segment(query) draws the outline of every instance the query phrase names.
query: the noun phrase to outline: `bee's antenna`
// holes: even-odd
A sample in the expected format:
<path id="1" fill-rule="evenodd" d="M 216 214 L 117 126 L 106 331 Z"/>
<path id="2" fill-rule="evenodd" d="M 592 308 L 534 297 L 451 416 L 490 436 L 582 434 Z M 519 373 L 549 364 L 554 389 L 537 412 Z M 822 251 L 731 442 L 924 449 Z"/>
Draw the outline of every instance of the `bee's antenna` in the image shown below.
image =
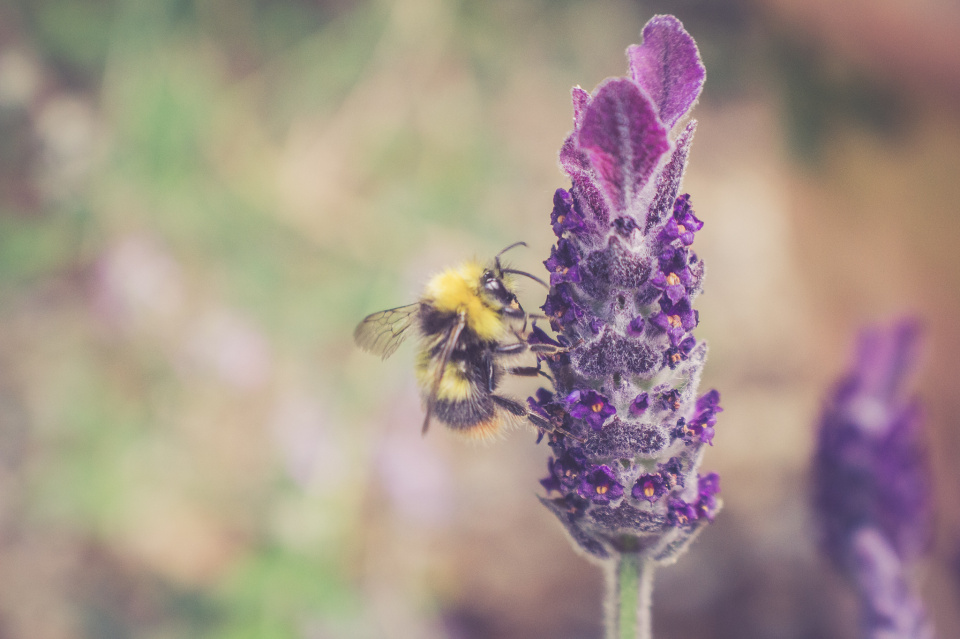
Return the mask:
<path id="1" fill-rule="evenodd" d="M 526 247 L 527 246 L 526 242 L 522 241 L 518 241 L 508 246 L 499 252 L 496 256 L 497 259 L 502 255 L 508 251 L 518 246 L 522 246 Z"/>
<path id="2" fill-rule="evenodd" d="M 525 276 L 535 281 L 544 287 L 549 289 L 550 287 L 546 282 L 535 276 L 526 272 L 514 269 L 501 269 L 501 273 L 508 273 Z"/>
<path id="3" fill-rule="evenodd" d="M 508 246 L 499 252 L 495 257 L 495 263 L 497 271 L 501 273 L 503 272 L 500 262 L 500 256 L 501 256 L 508 251 L 518 246 L 522 246 L 526 247 L 528 245 L 522 241 L 518 241 Z"/>

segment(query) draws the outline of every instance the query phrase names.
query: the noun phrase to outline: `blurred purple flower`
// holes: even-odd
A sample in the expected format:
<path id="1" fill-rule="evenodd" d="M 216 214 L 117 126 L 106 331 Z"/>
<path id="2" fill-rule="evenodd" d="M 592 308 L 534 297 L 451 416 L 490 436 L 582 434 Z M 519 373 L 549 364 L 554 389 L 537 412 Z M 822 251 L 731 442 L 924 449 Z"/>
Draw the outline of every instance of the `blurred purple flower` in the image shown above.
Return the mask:
<path id="1" fill-rule="evenodd" d="M 543 309 L 567 351 L 546 359 L 555 380 L 555 393 L 541 389 L 530 405 L 557 427 L 548 439 L 554 453 L 544 487 L 561 495 L 540 500 L 557 515 L 579 547 L 595 559 L 608 560 L 625 552 L 661 563 L 673 561 L 719 508 L 717 476 L 697 474 L 704 446 L 712 441 L 719 397 L 715 390 L 697 400 L 697 389 L 707 347 L 691 335 L 700 320 L 691 303 L 701 291 L 703 262 L 687 248 L 703 225 L 679 189 L 696 122 L 676 126 L 698 98 L 705 75 L 694 41 L 673 16 L 656 16 L 643 29 L 643 43 L 627 49 L 630 76 L 605 80 L 591 95 L 578 87 L 573 90 L 574 128 L 561 148 L 559 161 L 571 180 L 571 188 L 555 192 L 551 224 L 559 239 L 546 263 L 553 285 Z"/>
<path id="2" fill-rule="evenodd" d="M 331 431 L 329 420 L 321 404 L 314 398 L 290 392 L 278 399 L 270 421 L 271 430 L 287 473 L 300 489 L 305 491 L 334 493 L 343 490 L 347 477 L 346 453 Z"/>
<path id="3" fill-rule="evenodd" d="M 373 467 L 378 481 L 378 494 L 383 495 L 394 512 L 412 525 L 421 528 L 448 526 L 455 515 L 456 501 L 453 486 L 453 471 L 436 444 L 436 439 L 422 438 L 417 428 L 411 428 L 407 420 L 418 414 L 418 406 L 415 402 L 416 393 L 407 392 L 398 394 L 399 399 L 390 403 L 391 411 L 390 428 L 382 434 L 375 450 Z"/>
<path id="4" fill-rule="evenodd" d="M 186 340 L 185 349 L 189 361 L 207 373 L 211 373 L 225 383 L 242 391 L 261 390 L 273 376 L 273 353 L 267 337 L 243 315 L 229 309 L 214 309 L 200 316 L 192 327 Z"/>
<path id="5" fill-rule="evenodd" d="M 921 411 L 916 400 L 907 396 L 905 385 L 917 359 L 919 329 L 916 321 L 905 319 L 888 328 L 862 331 L 853 368 L 838 382 L 823 411 L 813 469 L 814 499 L 819 521 L 822 548 L 837 568 L 853 582 L 861 595 L 864 637 L 900 637 L 914 639 L 932 637 L 932 631 L 908 577 L 905 565 L 922 555 L 930 541 L 932 494 L 922 439 Z"/>
<path id="6" fill-rule="evenodd" d="M 92 288 L 93 303 L 97 315 L 109 326 L 123 332 L 133 332 L 146 328 L 158 328 L 176 321 L 183 310 L 185 297 L 185 286 L 181 266 L 157 238 L 147 235 L 133 234 L 124 237 L 98 258 L 93 271 Z"/>
<path id="7" fill-rule="evenodd" d="M 871 527 L 864 527 L 856 530 L 851 538 L 849 552 L 850 575 L 860 591 L 861 607 L 861 625 L 865 639 L 933 639 L 934 631 L 915 586 L 911 583 L 904 562 L 880 531 Z"/>

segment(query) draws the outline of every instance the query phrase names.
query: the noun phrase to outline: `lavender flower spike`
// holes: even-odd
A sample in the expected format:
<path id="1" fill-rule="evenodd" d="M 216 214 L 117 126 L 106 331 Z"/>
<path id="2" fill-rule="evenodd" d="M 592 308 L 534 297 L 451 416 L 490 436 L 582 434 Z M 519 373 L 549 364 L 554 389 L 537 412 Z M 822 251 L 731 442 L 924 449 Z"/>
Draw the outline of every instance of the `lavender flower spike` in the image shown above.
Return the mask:
<path id="1" fill-rule="evenodd" d="M 622 602 L 633 596 L 633 603 L 610 613 L 608 637 L 649 636 L 649 575 L 653 565 L 672 563 L 719 510 L 719 479 L 714 473 L 700 478 L 698 470 L 705 446 L 712 444 L 720 395 L 714 390 L 698 399 L 697 389 L 708 349 L 692 335 L 700 318 L 692 303 L 701 290 L 704 265 L 690 247 L 703 224 L 694 214 L 688 196 L 678 193 L 696 123 L 678 124 L 698 98 L 705 74 L 695 42 L 674 16 L 656 16 L 643 29 L 643 43 L 627 49 L 631 76 L 607 79 L 591 94 L 574 88 L 574 128 L 561 148 L 560 162 L 573 184 L 555 195 L 551 223 L 558 240 L 545 264 L 551 272 L 551 289 L 543 308 L 566 351 L 546 359 L 556 380 L 554 393 L 541 389 L 531 407 L 552 420 L 550 476 L 542 481 L 549 494 L 540 501 L 560 519 L 573 541 L 586 555 L 611 568 L 613 596 Z"/>
<path id="2" fill-rule="evenodd" d="M 934 633 L 907 572 L 908 563 L 921 555 L 929 543 L 931 508 L 930 482 L 921 440 L 921 419 L 916 400 L 905 398 L 904 385 L 916 359 L 918 327 L 915 321 L 903 320 L 889 328 L 862 332 L 854 368 L 838 383 L 823 412 L 814 466 L 814 493 L 823 550 L 858 590 L 862 606 L 862 636 L 868 639 L 932 639 Z"/>

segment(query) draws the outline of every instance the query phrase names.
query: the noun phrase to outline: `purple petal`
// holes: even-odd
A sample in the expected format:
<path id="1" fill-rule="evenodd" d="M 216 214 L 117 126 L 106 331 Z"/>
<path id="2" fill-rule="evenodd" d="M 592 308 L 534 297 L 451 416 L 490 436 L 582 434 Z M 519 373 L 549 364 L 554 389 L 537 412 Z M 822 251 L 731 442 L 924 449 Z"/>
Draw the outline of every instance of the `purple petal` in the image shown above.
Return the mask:
<path id="1" fill-rule="evenodd" d="M 684 29 L 679 20 L 672 16 L 655 16 L 643 27 L 643 44 L 630 46 L 627 50 L 630 69 L 634 80 L 645 90 L 657 107 L 660 118 L 668 127 L 672 127 L 690 108 L 698 97 L 705 79 L 705 70 L 701 62 L 697 47 L 693 39 Z"/>
<path id="2" fill-rule="evenodd" d="M 720 492 L 719 482 L 720 478 L 718 474 L 714 472 L 711 472 L 704 476 L 700 476 L 698 482 L 698 491 L 701 499 L 712 498 L 712 496 Z"/>
<path id="3" fill-rule="evenodd" d="M 579 129 L 583 120 L 583 115 L 590 101 L 590 94 L 579 86 L 575 86 L 571 91 L 571 96 L 574 109 L 574 127 Z"/>
<path id="4" fill-rule="evenodd" d="M 568 174 L 572 178 L 578 175 L 590 172 L 590 166 L 589 159 L 585 152 L 579 145 L 576 130 L 566 138 L 562 145 L 559 154 L 559 160 L 562 167 Z"/>
<path id="5" fill-rule="evenodd" d="M 570 191 L 583 215 L 592 219 L 602 226 L 608 225 L 609 215 L 600 186 L 597 180 L 586 151 L 579 146 L 576 131 L 569 135 L 562 145 L 559 155 L 559 159 L 561 166 L 571 179 L 572 185 Z"/>
<path id="6" fill-rule="evenodd" d="M 649 396 L 645 391 L 636 397 L 631 404 L 629 410 L 631 415 L 637 416 L 645 412 L 649 405 Z"/>
<path id="7" fill-rule="evenodd" d="M 593 167 L 596 171 L 599 183 L 614 208 L 619 211 L 625 211 L 651 175 L 660 158 L 669 148 L 667 131 L 659 121 L 652 106 L 636 83 L 627 79 L 611 79 L 601 85 L 595 97 L 586 110 L 578 138 L 579 144 L 586 152 Z"/>
<path id="8" fill-rule="evenodd" d="M 861 391 L 886 400 L 897 398 L 904 380 L 908 378 L 918 359 L 920 327 L 919 321 L 909 318 L 900 321 L 888 330 L 872 329 L 864 330 L 860 336 L 857 355 L 857 372 L 860 378 Z"/>
<path id="9" fill-rule="evenodd" d="M 853 578 L 860 592 L 863 608 L 861 613 L 863 636 L 878 637 L 908 636 L 915 639 L 933 639 L 935 633 L 922 601 L 911 582 L 909 568 L 881 531 L 867 524 L 855 530 L 851 538 L 847 555 Z"/>
<path id="10" fill-rule="evenodd" d="M 685 297 L 687 292 L 684 286 L 677 284 L 679 285 L 668 286 L 664 289 L 667 296 L 673 304 L 676 304 Z"/>
<path id="11" fill-rule="evenodd" d="M 659 175 L 654 202 L 649 209 L 646 229 L 648 230 L 672 213 L 676 198 L 678 194 L 690 147 L 696 128 L 696 120 L 691 120 L 675 142 L 675 148 L 670 158 Z"/>

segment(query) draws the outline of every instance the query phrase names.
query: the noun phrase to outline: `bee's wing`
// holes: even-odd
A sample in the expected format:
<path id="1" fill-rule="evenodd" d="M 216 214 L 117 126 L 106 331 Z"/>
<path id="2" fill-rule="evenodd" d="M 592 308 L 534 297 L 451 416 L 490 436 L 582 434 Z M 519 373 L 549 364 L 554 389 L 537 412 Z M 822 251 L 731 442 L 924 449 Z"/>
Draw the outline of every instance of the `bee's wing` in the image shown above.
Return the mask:
<path id="1" fill-rule="evenodd" d="M 446 366 L 464 328 L 466 324 L 466 317 L 464 312 L 460 310 L 456 323 L 451 329 L 443 348 L 440 354 L 430 393 L 426 402 L 426 412 L 421 433 L 425 435 L 429 427 L 433 405 L 436 399 Z"/>
<path id="2" fill-rule="evenodd" d="M 419 310 L 419 303 L 386 310 L 369 315 L 360 322 L 354 332 L 354 341 L 361 349 L 380 356 L 384 359 L 392 355 L 407 336 L 407 331 L 413 323 Z"/>

